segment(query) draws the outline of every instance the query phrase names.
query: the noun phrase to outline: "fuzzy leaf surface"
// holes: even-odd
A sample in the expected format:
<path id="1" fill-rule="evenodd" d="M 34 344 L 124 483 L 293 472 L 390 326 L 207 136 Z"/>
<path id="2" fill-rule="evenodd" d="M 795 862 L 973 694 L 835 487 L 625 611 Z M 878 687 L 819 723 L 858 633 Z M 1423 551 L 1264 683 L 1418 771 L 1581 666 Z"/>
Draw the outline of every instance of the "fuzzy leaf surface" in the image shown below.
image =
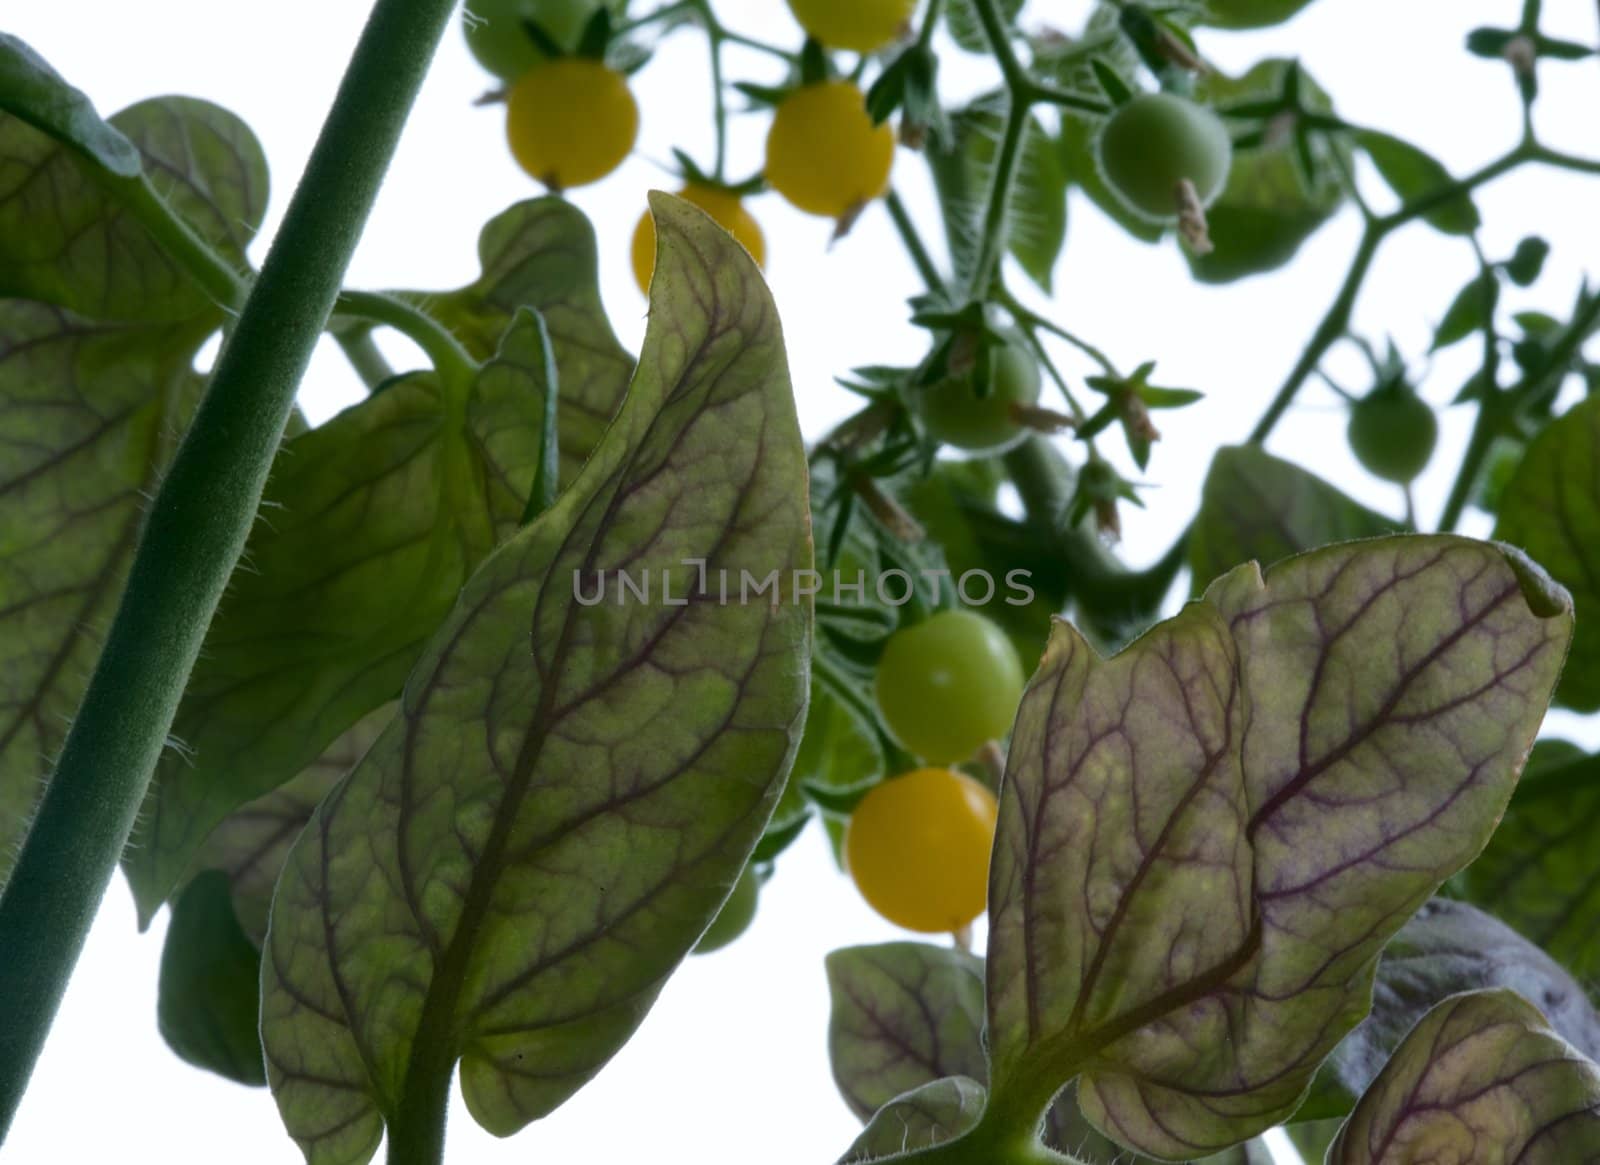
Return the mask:
<path id="1" fill-rule="evenodd" d="M 1219 579 L 1203 597 L 1111 659 L 1099 659 L 1075 630 L 1061 622 L 1023 700 L 1013 738 L 991 876 L 988 1002 L 992 1092 L 1022 1114 L 1077 1075 L 1080 1103 L 1095 1126 L 1133 1149 L 1170 1160 L 1207 1154 L 1250 1137 L 1293 1113 L 1323 1058 L 1364 1015 L 1383 945 L 1443 881 L 1477 855 L 1504 809 L 1555 682 L 1572 628 L 1570 601 L 1528 561 L 1503 547 L 1447 536 L 1411 536 L 1340 545 L 1289 559 L 1265 574 L 1248 564 Z"/>
<path id="2" fill-rule="evenodd" d="M 810 604 L 795 600 L 788 573 L 811 565 L 805 465 L 776 311 L 753 263 L 719 226 L 675 198 L 653 195 L 658 255 L 649 333 L 625 406 L 576 480 L 558 502 L 485 561 L 408 679 L 399 714 L 355 770 L 324 802 L 292 851 L 274 900 L 263 970 L 263 1033 L 270 1080 L 285 1123 L 313 1165 L 366 1161 L 403 1106 L 446 1081 L 457 1058 L 467 1107 L 489 1131 L 505 1136 L 563 1103 L 623 1044 L 727 896 L 778 798 L 804 719 L 811 626 Z M 574 580 L 625 569 L 671 575 L 671 600 L 577 603 Z M 719 570 L 785 577 L 780 601 L 722 605 L 716 601 Z"/>
<path id="3" fill-rule="evenodd" d="M 1510 990 L 1491 990 L 1454 996 L 1434 1009 L 1411 1031 L 1329 1148 L 1327 1165 L 1409 1165 L 1416 1162 L 1448 1161 L 1455 1165 L 1568 1165 L 1600 1159 L 1600 1069 L 1554 1033 L 1535 1007 Z"/>
<path id="4" fill-rule="evenodd" d="M 1244 562 L 1255 561 L 1267 566 L 1287 557 L 1331 543 L 1392 533 L 1398 523 L 1363 506 L 1326 481 L 1255 446 L 1231 446 L 1218 449 L 1202 487 L 1200 505 L 1189 540 L 1189 558 L 1195 594 L 1203 591 L 1209 582 Z"/>

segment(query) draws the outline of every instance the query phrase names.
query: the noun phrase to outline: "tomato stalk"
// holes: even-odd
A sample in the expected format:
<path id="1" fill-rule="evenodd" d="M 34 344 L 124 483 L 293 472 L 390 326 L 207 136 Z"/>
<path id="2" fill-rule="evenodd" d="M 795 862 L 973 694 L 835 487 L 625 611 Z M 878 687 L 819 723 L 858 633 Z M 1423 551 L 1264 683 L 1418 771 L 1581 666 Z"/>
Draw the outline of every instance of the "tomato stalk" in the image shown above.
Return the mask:
<path id="1" fill-rule="evenodd" d="M 303 372 L 336 300 L 339 285 L 448 17 L 454 0 L 378 0 L 274 244 L 219 357 L 216 373 L 149 511 L 123 596 L 101 655 L 0 904 L 0 998 L 7 1000 L 7 1021 L 0 1029 L 0 1137 L 9 1128 L 107 885 L 130 833 L 208 625 L 247 538 Z"/>

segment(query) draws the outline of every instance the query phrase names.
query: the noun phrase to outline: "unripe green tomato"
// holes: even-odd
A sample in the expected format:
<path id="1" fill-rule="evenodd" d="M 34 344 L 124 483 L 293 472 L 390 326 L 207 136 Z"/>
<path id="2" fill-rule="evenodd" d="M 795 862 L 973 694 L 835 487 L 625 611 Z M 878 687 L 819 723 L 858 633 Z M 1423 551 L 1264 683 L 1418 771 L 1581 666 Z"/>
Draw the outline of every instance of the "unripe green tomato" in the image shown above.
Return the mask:
<path id="1" fill-rule="evenodd" d="M 1155 220 L 1172 221 L 1178 216 L 1178 184 L 1185 179 L 1191 182 L 1203 206 L 1212 202 L 1224 187 L 1231 162 L 1231 140 L 1220 118 L 1210 110 L 1184 98 L 1164 93 L 1143 93 L 1117 108 L 1105 123 L 1096 142 L 1097 161 L 1108 184 L 1132 211 Z"/>
<path id="2" fill-rule="evenodd" d="M 513 81 L 546 59 L 546 55 L 528 34 L 522 22 L 530 20 L 539 25 L 555 43 L 570 52 L 576 49 L 584 28 L 601 6 L 601 0 L 469 0 L 463 11 L 463 26 L 469 50 L 483 68 L 503 80 Z"/>
<path id="3" fill-rule="evenodd" d="M 702 954 L 713 952 L 730 944 L 748 929 L 756 913 L 761 881 L 752 867 L 746 865 L 727 900 L 693 949 L 693 953 Z"/>
<path id="4" fill-rule="evenodd" d="M 1361 464 L 1376 477 L 1401 484 L 1414 480 L 1428 464 L 1437 442 L 1438 426 L 1433 410 L 1408 386 L 1401 385 L 1393 387 L 1380 387 L 1352 405 L 1347 432 L 1349 444 Z"/>
<path id="5" fill-rule="evenodd" d="M 996 624 L 971 610 L 955 609 L 939 612 L 924 621 L 895 632 L 888 640 L 876 670 L 875 691 L 877 706 L 891 734 L 908 751 L 936 765 L 966 762 L 986 742 L 1002 738 L 1011 728 L 1024 683 L 1023 667 L 1013 644 Z"/>
<path id="6" fill-rule="evenodd" d="M 947 445 L 972 452 L 998 453 L 1016 444 L 1026 436 L 1026 428 L 1018 424 L 1012 413 L 1013 404 L 1034 405 L 1040 396 L 1041 380 L 1038 365 L 1020 337 L 1008 337 L 1007 342 L 992 349 L 992 375 L 987 396 L 978 396 L 971 376 L 948 377 L 921 390 L 916 397 L 916 407 L 930 435 Z"/>

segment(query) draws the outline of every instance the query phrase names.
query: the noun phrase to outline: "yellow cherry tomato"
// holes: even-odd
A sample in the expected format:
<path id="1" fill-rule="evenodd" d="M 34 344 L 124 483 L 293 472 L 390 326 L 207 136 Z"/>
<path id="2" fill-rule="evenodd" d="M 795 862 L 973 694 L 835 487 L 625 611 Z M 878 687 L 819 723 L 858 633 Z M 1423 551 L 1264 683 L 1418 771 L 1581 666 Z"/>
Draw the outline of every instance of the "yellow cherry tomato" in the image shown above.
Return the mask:
<path id="1" fill-rule="evenodd" d="M 887 124 L 874 126 L 866 111 L 864 93 L 848 80 L 830 80 L 801 87 L 788 96 L 778 108 L 767 138 L 765 173 L 769 182 L 785 199 L 802 211 L 836 219 L 850 215 L 887 189 L 895 145 L 893 132 Z"/>
<path id="2" fill-rule="evenodd" d="M 874 52 L 891 43 L 909 24 L 918 0 L 788 0 L 791 11 L 802 28 L 826 47 L 864 53 Z"/>
<path id="3" fill-rule="evenodd" d="M 997 821 L 997 799 L 985 786 L 956 770 L 926 767 L 891 779 L 872 789 L 858 805 L 846 825 L 843 846 L 847 870 L 866 901 L 882 916 L 905 929 L 925 933 L 955 932 L 971 923 L 985 910 L 989 862 Z"/>
<path id="4" fill-rule="evenodd" d="M 679 196 L 703 210 L 745 247 L 757 264 L 764 267 L 765 257 L 765 237 L 755 219 L 745 210 L 738 196 L 719 188 L 690 183 L 679 192 Z M 633 269 L 640 290 L 647 293 L 655 263 L 656 235 L 651 213 L 647 209 L 639 220 L 632 238 L 631 255 Z"/>
<path id="5" fill-rule="evenodd" d="M 631 151 L 638 132 L 639 110 L 623 76 L 598 61 L 570 56 L 543 64 L 527 72 L 510 90 L 507 107 L 507 136 L 514 158 L 525 171 L 551 189 L 557 191 L 596 182 L 616 169 Z"/>

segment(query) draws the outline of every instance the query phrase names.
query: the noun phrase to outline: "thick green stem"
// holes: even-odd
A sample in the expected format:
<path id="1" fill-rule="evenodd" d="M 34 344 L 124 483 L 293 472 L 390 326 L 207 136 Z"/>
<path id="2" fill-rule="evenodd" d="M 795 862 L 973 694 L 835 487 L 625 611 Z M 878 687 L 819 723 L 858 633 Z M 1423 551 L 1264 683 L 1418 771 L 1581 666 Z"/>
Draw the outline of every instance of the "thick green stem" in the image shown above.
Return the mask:
<path id="1" fill-rule="evenodd" d="M 418 1047 L 407 1072 L 401 1103 L 395 1111 L 387 1114 L 387 1165 L 442 1165 L 450 1084 L 453 1073 L 454 1050 L 440 1042 L 431 1048 Z"/>
<path id="2" fill-rule="evenodd" d="M 275 243 L 219 358 L 215 376 L 154 500 L 105 646 L 0 904 L 0 995 L 8 1012 L 0 1030 L 0 1137 L 9 1128 L 101 899 L 129 835 L 205 632 L 250 530 L 272 459 L 292 410 L 295 390 L 332 309 L 342 278 L 454 0 L 378 0 Z"/>

